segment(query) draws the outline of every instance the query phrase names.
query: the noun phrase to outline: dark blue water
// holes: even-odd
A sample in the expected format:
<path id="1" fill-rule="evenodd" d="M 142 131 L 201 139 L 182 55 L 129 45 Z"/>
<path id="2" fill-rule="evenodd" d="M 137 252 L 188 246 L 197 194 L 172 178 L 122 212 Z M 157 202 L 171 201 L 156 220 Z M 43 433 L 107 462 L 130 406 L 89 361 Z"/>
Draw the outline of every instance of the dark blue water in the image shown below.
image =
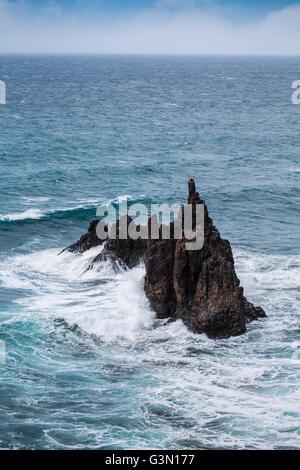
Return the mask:
<path id="1" fill-rule="evenodd" d="M 0 105 L 0 338 L 6 345 L 6 360 L 0 367 L 0 448 L 54 449 L 77 448 L 100 449 L 165 448 L 212 449 L 300 448 L 299 423 L 300 330 L 299 325 L 299 206 L 300 146 L 299 137 L 300 107 L 291 103 L 291 82 L 300 78 L 300 58 L 137 57 L 61 57 L 0 56 L 0 77 L 7 85 L 7 105 Z M 264 307 L 269 319 L 252 323 L 244 336 L 216 341 L 188 332 L 181 323 L 163 324 L 155 319 L 143 291 L 144 267 L 117 272 L 106 262 L 99 271 L 85 272 L 85 268 L 98 249 L 79 255 L 67 254 L 57 257 L 58 252 L 84 233 L 99 203 L 129 196 L 129 201 L 179 203 L 185 202 L 189 177 L 193 177 L 222 236 L 231 240 L 237 271 L 249 299 Z"/>

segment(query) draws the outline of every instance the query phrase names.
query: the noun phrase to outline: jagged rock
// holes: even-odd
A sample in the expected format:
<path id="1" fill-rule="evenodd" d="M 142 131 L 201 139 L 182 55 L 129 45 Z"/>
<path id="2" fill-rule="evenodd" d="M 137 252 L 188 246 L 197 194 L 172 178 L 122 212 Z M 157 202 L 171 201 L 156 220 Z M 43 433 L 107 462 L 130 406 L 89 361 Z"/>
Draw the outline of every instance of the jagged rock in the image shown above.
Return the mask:
<path id="1" fill-rule="evenodd" d="M 90 266 L 91 268 L 96 263 L 109 259 L 113 261 L 120 261 L 130 268 L 137 266 L 141 261 L 147 246 L 147 240 L 139 238 L 135 240 L 131 238 L 124 239 L 120 238 L 120 220 L 123 222 L 127 230 L 130 223 L 134 224 L 138 232 L 140 227 L 135 225 L 130 216 L 124 216 L 119 220 L 117 221 L 116 226 L 113 226 L 110 232 L 110 235 L 105 244 L 103 251 L 95 257 Z M 111 234 L 115 232 L 115 237 L 112 238 Z"/>
<path id="2" fill-rule="evenodd" d="M 87 233 L 81 236 L 79 240 L 73 244 L 67 247 L 58 254 L 60 254 L 66 251 L 81 253 L 102 244 L 104 240 L 99 238 L 96 233 L 96 228 L 99 222 L 103 224 L 103 231 L 108 232 L 107 227 L 101 221 L 97 220 L 93 220 L 90 224 Z"/>
<path id="3" fill-rule="evenodd" d="M 170 223 L 171 238 L 163 239 L 163 230 L 160 226 L 158 239 L 127 238 L 120 235 L 120 222 L 128 229 L 129 224 L 136 228 L 136 232 L 141 232 L 147 228 L 136 226 L 130 217 L 121 218 L 111 230 L 103 249 L 93 260 L 90 267 L 104 260 L 120 261 L 130 268 L 137 266 L 143 257 L 146 269 L 145 284 L 145 292 L 158 318 L 174 320 L 181 319 L 189 329 L 197 333 L 205 333 L 212 338 L 226 338 L 244 333 L 246 329 L 246 322 L 267 316 L 261 307 L 256 307 L 245 298 L 234 268 L 234 261 L 229 241 L 222 239 L 212 220 L 209 216 L 205 203 L 196 191 L 194 180 L 190 179 L 189 186 L 188 204 L 192 204 L 192 230 L 196 229 L 196 206 L 202 203 L 204 207 L 204 245 L 200 250 L 189 251 L 186 246 L 189 241 L 183 236 L 178 239 L 174 238 L 175 227 L 174 222 Z M 99 220 L 93 220 L 90 225 L 89 230 L 78 242 L 65 249 L 74 252 L 81 252 L 102 244 L 104 240 L 97 238 L 96 229 Z M 148 221 L 148 230 L 151 235 L 151 217 Z M 107 234 L 107 228 L 102 221 L 104 230 Z"/>
<path id="4" fill-rule="evenodd" d="M 196 191 L 194 181 L 190 179 L 188 204 L 204 204 L 204 245 L 201 250 L 189 251 L 185 249 L 187 241 L 184 237 L 178 240 L 149 240 L 147 249 L 144 256 L 146 270 L 145 285 L 145 291 L 152 307 L 156 311 L 159 318 L 182 319 L 188 328 L 197 333 L 205 333 L 212 338 L 225 338 L 241 334 L 246 331 L 246 321 L 266 316 L 263 310 L 259 307 L 254 307 L 243 295 L 243 291 L 234 269 L 234 262 L 229 241 L 223 240 L 208 214 L 207 207 Z M 195 222 L 193 217 L 193 229 Z"/>

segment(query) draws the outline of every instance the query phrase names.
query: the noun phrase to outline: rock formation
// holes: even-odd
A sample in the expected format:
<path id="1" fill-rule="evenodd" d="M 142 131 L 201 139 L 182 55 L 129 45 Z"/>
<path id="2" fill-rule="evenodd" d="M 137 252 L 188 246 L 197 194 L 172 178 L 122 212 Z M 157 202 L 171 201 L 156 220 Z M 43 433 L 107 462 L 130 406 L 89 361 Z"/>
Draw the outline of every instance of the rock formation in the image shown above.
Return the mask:
<path id="1" fill-rule="evenodd" d="M 161 226 L 158 239 L 142 239 L 120 238 L 119 226 L 120 220 L 116 225 L 116 238 L 108 238 L 101 253 L 93 260 L 92 265 L 106 259 L 119 260 L 130 268 L 135 267 L 143 258 L 146 270 L 145 281 L 145 292 L 158 318 L 174 320 L 181 319 L 189 329 L 197 333 L 205 333 L 212 338 L 225 338 L 242 334 L 246 331 L 246 322 L 266 316 L 261 307 L 256 307 L 245 298 L 234 268 L 234 261 L 229 241 L 221 238 L 219 233 L 208 214 L 207 207 L 196 191 L 194 180 L 190 180 L 188 202 L 193 207 L 193 221 L 192 228 L 195 229 L 195 212 L 197 204 L 204 204 L 204 246 L 199 250 L 190 251 L 186 249 L 187 239 L 183 236 L 178 239 L 174 239 L 174 221 L 170 225 L 171 239 L 163 239 Z M 88 233 L 82 236 L 79 241 L 65 249 L 80 252 L 103 243 L 97 236 L 96 231 L 97 221 L 92 221 Z M 128 215 L 125 222 L 127 226 L 133 221 Z M 151 219 L 148 220 L 148 228 L 150 233 Z"/>
<path id="2" fill-rule="evenodd" d="M 255 307 L 244 297 L 242 288 L 234 270 L 234 262 L 229 241 L 223 240 L 208 214 L 207 207 L 196 191 L 194 181 L 190 179 L 188 204 L 204 204 L 204 220 L 205 234 L 204 245 L 201 250 L 193 251 L 186 250 L 187 241 L 184 237 L 178 240 L 149 240 L 147 249 L 144 255 L 144 260 L 146 269 L 145 286 L 145 291 L 152 307 L 156 311 L 159 318 L 181 319 L 193 331 L 199 333 L 205 333 L 212 338 L 225 338 L 241 334 L 246 331 L 246 321 L 266 316 L 263 310 L 259 307 Z"/>
<path id="3" fill-rule="evenodd" d="M 62 250 L 59 254 L 64 253 L 62 252 L 69 251 L 75 253 L 82 253 L 94 247 L 98 246 L 102 244 L 104 240 L 100 239 L 99 238 L 96 233 L 97 224 L 102 222 L 98 220 L 94 220 L 90 222 L 90 224 L 87 233 L 81 236 L 81 237 L 78 241 Z M 104 226 L 104 232 L 108 232 L 107 226 Z"/>
<path id="4" fill-rule="evenodd" d="M 98 255 L 94 259 L 90 265 L 109 259 L 113 261 L 115 260 L 119 260 L 123 263 L 129 268 L 132 268 L 139 264 L 144 254 L 147 247 L 147 241 L 140 238 L 135 240 L 128 237 L 129 238 L 124 239 L 120 238 L 120 221 L 117 221 L 116 228 L 116 238 L 108 238 L 105 244 L 103 251 Z M 134 223 L 131 217 L 127 216 L 123 216 L 123 222 L 125 225 L 127 230 L 130 223 Z M 137 230 L 139 230 L 139 226 L 135 226 Z M 113 231 L 114 227 L 110 230 Z"/>

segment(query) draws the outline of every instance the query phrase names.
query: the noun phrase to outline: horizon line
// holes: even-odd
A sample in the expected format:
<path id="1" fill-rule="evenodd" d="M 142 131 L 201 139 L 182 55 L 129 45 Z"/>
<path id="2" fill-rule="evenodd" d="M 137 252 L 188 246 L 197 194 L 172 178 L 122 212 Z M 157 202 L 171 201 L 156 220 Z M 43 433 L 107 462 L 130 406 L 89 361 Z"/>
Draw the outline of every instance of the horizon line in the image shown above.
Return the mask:
<path id="1" fill-rule="evenodd" d="M 0 52 L 0 56 L 156 56 L 169 57 L 167 56 L 184 57 L 252 57 L 276 57 L 280 58 L 287 57 L 293 57 L 297 58 L 300 57 L 300 53 L 298 54 L 290 54 L 288 53 L 284 54 L 268 53 L 270 54 L 260 53 L 193 53 L 155 53 L 145 52 L 141 53 L 131 52 Z"/>

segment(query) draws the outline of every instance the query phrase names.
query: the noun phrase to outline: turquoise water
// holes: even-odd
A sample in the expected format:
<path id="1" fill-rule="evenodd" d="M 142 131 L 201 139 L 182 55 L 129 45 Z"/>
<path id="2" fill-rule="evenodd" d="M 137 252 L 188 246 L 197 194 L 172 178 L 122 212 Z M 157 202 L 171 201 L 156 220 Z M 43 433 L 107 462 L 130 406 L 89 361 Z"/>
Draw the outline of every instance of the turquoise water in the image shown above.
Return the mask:
<path id="1" fill-rule="evenodd" d="M 143 448 L 228 449 L 261 449 L 300 448 L 299 423 L 300 330 L 299 325 L 299 178 L 300 174 L 299 139 L 300 107 L 291 104 L 291 82 L 300 78 L 300 58 L 124 57 L 0 56 L 0 77 L 7 85 L 7 105 L 0 105 L 0 338 L 6 344 L 6 362 L 0 365 L 0 447 L 19 449 L 139 449 Z M 129 271 L 116 271 L 107 262 L 97 271 L 85 272 L 85 267 L 99 250 L 95 249 L 82 255 L 56 254 L 85 232 L 100 203 L 128 196 L 131 202 L 184 202 L 187 194 L 187 179 L 194 177 L 199 191 L 223 237 L 230 239 L 236 260 L 236 269 L 248 298 L 265 309 L 269 318 L 251 324 L 244 336 L 216 341 L 189 332 L 181 323 L 165 324 L 155 319 L 143 291 L 144 265 Z"/>

